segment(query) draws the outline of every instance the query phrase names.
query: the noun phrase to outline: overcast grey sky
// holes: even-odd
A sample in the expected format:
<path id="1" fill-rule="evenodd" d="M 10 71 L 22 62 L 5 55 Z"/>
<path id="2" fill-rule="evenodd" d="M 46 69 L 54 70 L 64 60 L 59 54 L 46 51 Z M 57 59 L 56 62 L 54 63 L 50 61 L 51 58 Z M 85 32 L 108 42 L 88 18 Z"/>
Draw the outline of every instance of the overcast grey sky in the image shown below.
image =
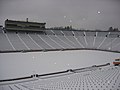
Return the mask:
<path id="1" fill-rule="evenodd" d="M 47 27 L 62 26 L 71 25 L 76 28 L 93 29 L 102 29 L 106 30 L 107 29 L 111 26 L 118 28 L 120 28 L 120 0 L 0 0 L 0 24 L 3 24 L 5 20 L 6 19 L 23 20 L 24 20 L 28 17 L 30 21 L 36 21 L 43 22 L 47 22 Z"/>

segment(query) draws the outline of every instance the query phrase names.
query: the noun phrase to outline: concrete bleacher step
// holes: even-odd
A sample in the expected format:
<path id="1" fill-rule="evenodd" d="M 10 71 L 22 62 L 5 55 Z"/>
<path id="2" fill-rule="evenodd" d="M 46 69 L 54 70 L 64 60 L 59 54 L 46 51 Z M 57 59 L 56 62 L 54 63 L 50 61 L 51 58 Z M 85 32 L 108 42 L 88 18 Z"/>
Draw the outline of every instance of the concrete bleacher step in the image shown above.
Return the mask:
<path id="1" fill-rule="evenodd" d="M 6 31 L 1 28 L 0 29 L 0 52 L 10 52 L 14 51 L 18 52 L 23 51 L 33 51 L 37 50 L 42 51 L 49 49 L 48 51 L 53 50 L 67 50 L 71 49 L 74 50 L 79 49 L 84 49 L 89 50 L 87 49 L 96 50 L 103 50 L 107 51 L 120 52 L 120 32 L 112 32 L 106 31 L 108 32 L 100 31 L 101 32 L 95 31 L 90 31 L 68 30 L 44 30 L 44 33 L 36 32 L 18 32 L 16 31 L 12 32 Z"/>
<path id="2" fill-rule="evenodd" d="M 106 68 L 99 69 L 92 71 L 88 71 L 76 73 L 67 74 L 63 75 L 59 75 L 55 77 L 50 77 L 52 78 L 48 77 L 44 78 L 39 77 L 37 80 L 33 81 L 24 82 L 5 85 L 0 85 L 0 90 L 120 90 L 120 66 L 117 67 L 113 66 L 106 66 Z"/>

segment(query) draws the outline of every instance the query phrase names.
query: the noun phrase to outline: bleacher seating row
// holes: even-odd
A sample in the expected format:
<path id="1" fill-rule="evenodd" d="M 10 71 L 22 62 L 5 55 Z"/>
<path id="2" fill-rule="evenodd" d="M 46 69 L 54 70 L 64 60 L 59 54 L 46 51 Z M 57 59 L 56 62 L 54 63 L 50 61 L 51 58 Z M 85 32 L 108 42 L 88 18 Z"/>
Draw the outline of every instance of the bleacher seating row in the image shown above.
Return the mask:
<path id="1" fill-rule="evenodd" d="M 0 29 L 0 52 L 15 51 L 22 51 L 39 50 L 54 50 L 59 49 L 57 50 L 72 49 L 95 49 L 100 50 L 113 51 L 120 52 L 120 32 L 116 32 L 102 31 L 89 31 L 71 30 L 44 30 L 44 33 L 34 32 L 12 32 L 4 31 L 1 27 Z"/>
<path id="2" fill-rule="evenodd" d="M 87 71 L 83 72 L 70 73 L 59 76 L 53 77 L 44 77 L 46 78 L 39 77 L 33 80 L 19 83 L 15 83 L 11 84 L 0 85 L 0 90 L 120 90 L 120 66 L 106 66 L 103 68 L 99 68 L 98 66 L 98 69 L 92 70 Z"/>

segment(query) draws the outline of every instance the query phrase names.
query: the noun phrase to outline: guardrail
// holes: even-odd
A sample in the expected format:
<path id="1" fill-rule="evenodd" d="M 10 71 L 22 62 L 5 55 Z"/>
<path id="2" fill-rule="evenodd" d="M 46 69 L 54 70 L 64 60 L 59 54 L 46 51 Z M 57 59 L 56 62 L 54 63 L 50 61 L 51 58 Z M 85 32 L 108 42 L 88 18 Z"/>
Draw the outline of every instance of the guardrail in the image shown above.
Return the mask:
<path id="1" fill-rule="evenodd" d="M 22 53 L 33 52 L 42 52 L 55 51 L 65 51 L 78 50 L 91 50 L 102 51 L 109 52 L 120 53 L 120 51 L 110 50 L 99 49 L 91 48 L 68 48 L 64 49 L 47 49 L 33 50 L 12 50 L 0 51 L 0 53 L 20 53 L 18 52 Z"/>
<path id="2" fill-rule="evenodd" d="M 0 83 L 5 84 L 3 83 L 5 82 L 9 82 L 9 83 L 13 81 L 18 81 L 31 79 L 31 81 L 33 77 L 33 79 L 36 78 L 41 78 L 45 76 L 46 78 L 49 77 L 49 79 L 51 75 L 51 78 L 53 74 L 55 76 L 56 75 L 60 76 L 60 74 L 66 74 L 64 75 L 68 74 L 71 74 L 83 72 L 95 70 L 99 67 L 102 67 L 110 65 L 110 63 L 106 63 L 108 64 L 96 65 L 95 65 L 88 67 L 77 69 L 70 69 L 63 71 L 51 73 L 38 75 L 39 74 L 35 74 L 30 76 L 17 78 L 11 79 L 0 80 Z M 94 68 L 95 68 L 95 69 L 94 70 Z M 69 73 L 69 72 L 70 72 L 71 73 Z M 2 84 L 0 84 L 0 85 L 1 85 Z"/>

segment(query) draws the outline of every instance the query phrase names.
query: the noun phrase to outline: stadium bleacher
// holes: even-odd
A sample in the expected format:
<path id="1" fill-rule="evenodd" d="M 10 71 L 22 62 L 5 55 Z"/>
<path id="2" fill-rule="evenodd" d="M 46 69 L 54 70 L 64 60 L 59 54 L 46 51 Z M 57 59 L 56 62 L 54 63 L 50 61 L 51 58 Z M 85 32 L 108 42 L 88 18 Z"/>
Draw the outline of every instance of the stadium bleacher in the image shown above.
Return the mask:
<path id="1" fill-rule="evenodd" d="M 97 67 L 88 67 L 83 69 L 79 69 L 74 72 L 67 72 L 66 74 L 64 73 L 58 75 L 46 76 L 40 76 L 32 79 L 28 81 L 27 80 L 25 81 L 18 82 L 12 81 L 8 83 L 0 83 L 0 90 L 120 90 L 120 66 L 115 66 L 109 65 L 111 66 Z"/>
<path id="2" fill-rule="evenodd" d="M 11 51 L 19 52 L 24 51 L 28 52 L 32 50 L 34 51 L 37 50 L 43 51 L 44 50 L 48 51 L 55 50 L 65 50 L 69 49 L 70 50 L 75 49 L 84 50 L 82 49 L 88 50 L 86 49 L 95 50 L 100 50 L 107 51 L 120 52 L 120 32 L 118 31 L 94 31 L 76 30 L 66 30 L 60 29 L 62 30 L 46 29 L 42 31 L 44 32 L 28 32 L 10 31 L 6 31 L 2 29 L 4 28 L 0 28 L 0 53 L 7 52 L 13 52 Z"/>

